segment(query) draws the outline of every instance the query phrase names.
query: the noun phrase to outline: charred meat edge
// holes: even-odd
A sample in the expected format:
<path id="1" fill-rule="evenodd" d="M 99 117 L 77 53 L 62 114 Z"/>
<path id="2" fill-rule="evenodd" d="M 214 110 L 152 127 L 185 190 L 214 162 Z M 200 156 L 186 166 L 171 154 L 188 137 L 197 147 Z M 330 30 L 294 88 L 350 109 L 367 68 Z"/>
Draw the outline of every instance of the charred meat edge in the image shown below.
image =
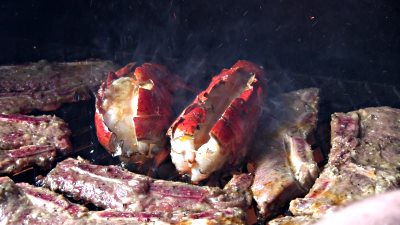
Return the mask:
<path id="1" fill-rule="evenodd" d="M 87 100 L 91 98 L 90 90 L 96 89 L 109 71 L 113 71 L 115 66 L 111 61 L 91 60 L 75 62 L 50 63 L 43 60 L 39 62 L 19 65 L 10 65 L 0 66 L 0 77 L 2 81 L 0 84 L 0 113 L 10 114 L 17 113 L 28 113 L 34 110 L 47 111 L 55 110 L 65 103 Z"/>
<path id="2" fill-rule="evenodd" d="M 251 175 L 246 174 L 235 176 L 229 184 L 223 189 L 212 187 L 204 187 L 186 184 L 185 183 L 160 180 L 156 180 L 146 176 L 133 173 L 116 166 L 104 166 L 94 165 L 82 159 L 75 159 L 69 158 L 59 163 L 46 177 L 43 181 L 45 186 L 53 190 L 58 190 L 75 198 L 84 200 L 104 209 L 115 209 L 134 212 L 151 212 L 155 211 L 168 212 L 182 211 L 185 212 L 201 212 L 214 209 L 217 210 L 231 208 L 237 210 L 245 210 L 251 204 L 251 196 L 248 189 L 252 181 Z"/>
<path id="3" fill-rule="evenodd" d="M 332 115 L 331 130 L 332 128 L 331 139 L 332 148 L 329 156 L 329 160 L 323 171 L 308 194 L 303 198 L 294 199 L 290 204 L 290 211 L 296 216 L 305 216 L 319 218 L 329 212 L 334 211 L 341 207 L 353 202 L 398 188 L 400 184 L 400 175 L 398 171 L 400 163 L 400 110 L 388 107 L 371 107 L 347 113 L 336 113 Z"/>
<path id="4" fill-rule="evenodd" d="M 267 124 L 260 127 L 259 135 L 255 138 L 254 147 L 251 156 L 255 166 L 255 177 L 251 188 L 254 198 L 257 203 L 261 216 L 266 218 L 280 212 L 283 207 L 291 200 L 297 197 L 304 195 L 318 176 L 319 169 L 313 158 L 313 154 L 310 144 L 307 140 L 308 136 L 313 132 L 317 124 L 317 120 L 319 96 L 319 89 L 315 88 L 307 88 L 283 94 L 269 101 L 265 108 L 262 120 Z"/>
<path id="5" fill-rule="evenodd" d="M 0 177 L 0 219 L 0 224 L 77 224 L 81 225 L 98 224 L 113 224 L 117 225 L 130 224 L 195 224 L 199 223 L 214 224 L 244 224 L 242 219 L 244 215 L 242 211 L 233 209 L 227 209 L 215 210 L 213 209 L 195 213 L 191 212 L 183 212 L 179 211 L 171 213 L 161 212 L 131 212 L 114 210 L 94 211 L 89 211 L 84 207 L 70 202 L 61 195 L 44 188 L 36 187 L 26 183 L 19 183 L 15 184 L 9 177 Z"/>
<path id="6" fill-rule="evenodd" d="M 72 148 L 70 140 L 71 131 L 69 129 L 67 124 L 61 119 L 57 117 L 48 115 L 42 116 L 8 115 L 0 114 L 0 174 L 14 174 L 34 165 L 41 167 L 48 167 L 58 154 L 64 155 L 69 153 Z"/>

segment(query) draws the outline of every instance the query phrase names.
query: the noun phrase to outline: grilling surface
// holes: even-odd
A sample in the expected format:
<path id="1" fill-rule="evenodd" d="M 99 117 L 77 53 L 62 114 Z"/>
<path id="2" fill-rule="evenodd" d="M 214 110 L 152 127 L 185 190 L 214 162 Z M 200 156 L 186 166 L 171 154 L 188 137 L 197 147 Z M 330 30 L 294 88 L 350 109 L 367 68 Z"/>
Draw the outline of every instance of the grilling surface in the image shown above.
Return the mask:
<path id="1" fill-rule="evenodd" d="M 321 91 L 321 97 L 318 128 L 316 134 L 316 143 L 312 148 L 320 148 L 326 158 L 329 151 L 330 130 L 329 125 L 331 114 L 335 112 L 345 112 L 369 106 L 380 106 L 384 105 L 398 108 L 400 105 L 399 87 L 365 82 L 359 82 L 327 78 L 311 77 L 303 75 L 292 74 L 279 71 L 274 71 L 270 73 L 269 91 L 269 99 L 279 94 L 303 88 L 312 87 L 319 87 Z M 94 100 L 93 99 L 76 103 L 66 104 L 58 110 L 53 112 L 46 112 L 45 114 L 54 114 L 65 120 L 69 125 L 72 132 L 72 137 L 73 151 L 71 157 L 75 157 L 80 156 L 91 161 L 95 164 L 105 165 L 116 164 L 122 164 L 119 160 L 110 156 L 98 143 L 93 121 L 94 115 Z M 44 175 L 48 172 L 38 168 L 33 168 L 25 171 L 13 177 L 16 182 L 24 182 L 35 183 L 35 178 L 39 175 Z M 56 161 L 61 162 L 66 157 L 59 157 Z M 175 179 L 178 177 L 160 177 L 166 179 Z M 44 114 L 42 112 L 37 111 L 32 114 Z"/>

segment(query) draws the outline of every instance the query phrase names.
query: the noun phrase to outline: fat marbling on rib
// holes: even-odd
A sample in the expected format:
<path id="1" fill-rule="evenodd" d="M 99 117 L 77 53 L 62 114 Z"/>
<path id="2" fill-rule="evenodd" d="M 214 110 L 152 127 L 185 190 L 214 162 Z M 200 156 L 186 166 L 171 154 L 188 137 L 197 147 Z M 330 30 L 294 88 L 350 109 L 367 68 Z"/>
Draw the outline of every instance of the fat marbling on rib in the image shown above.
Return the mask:
<path id="1" fill-rule="evenodd" d="M 41 166 L 47 166 L 55 159 L 56 154 L 67 154 L 72 148 L 70 137 L 71 132 L 69 129 L 67 124 L 61 119 L 57 117 L 48 115 L 40 116 L 10 115 L 0 114 L 0 174 L 9 174 L 16 173 L 30 166 L 36 165 Z"/>
<path id="2" fill-rule="evenodd" d="M 292 218 L 296 220 L 297 216 L 307 217 L 311 219 L 319 218 L 324 215 L 350 203 L 390 191 L 399 187 L 400 183 L 400 109 L 385 107 L 372 107 L 346 113 L 336 113 L 332 115 L 331 128 L 331 143 L 332 147 L 329 156 L 329 161 L 308 194 L 303 198 L 294 199 L 290 204 L 290 210 L 296 217 L 288 217 L 271 222 L 271 224 L 286 224 L 279 222 L 283 220 L 288 221 Z"/>
<path id="3" fill-rule="evenodd" d="M 59 163 L 46 177 L 43 181 L 46 186 L 53 190 L 58 190 L 75 198 L 83 200 L 105 209 L 112 209 L 127 212 L 160 212 L 173 214 L 180 213 L 193 215 L 197 214 L 202 215 L 234 215 L 229 219 L 243 222 L 245 218 L 245 211 L 250 204 L 251 200 L 251 196 L 248 189 L 252 181 L 252 176 L 247 174 L 238 175 L 233 177 L 232 181 L 223 189 L 215 187 L 197 186 L 184 183 L 152 179 L 146 176 L 133 173 L 116 166 L 106 166 L 94 165 L 85 160 L 69 158 Z"/>
<path id="4" fill-rule="evenodd" d="M 108 72 L 113 70 L 115 66 L 111 61 L 91 60 L 76 62 L 48 62 L 44 60 L 37 62 L 18 65 L 6 65 L 0 66 L 0 100 L 0 113 L 12 114 L 15 113 L 28 113 L 34 110 L 49 111 L 57 109 L 61 104 L 90 99 L 90 90 L 98 87 Z"/>
<path id="5" fill-rule="evenodd" d="M 263 217 L 268 217 L 280 211 L 289 201 L 306 193 L 318 175 L 319 170 L 317 164 L 314 160 L 310 143 L 307 140 L 308 136 L 312 134 L 317 124 L 317 120 L 319 96 L 319 89 L 315 88 L 309 88 L 295 91 L 281 95 L 274 99 L 270 100 L 268 104 L 265 108 L 265 112 L 263 117 L 264 125 L 260 129 L 259 135 L 255 138 L 255 144 L 251 157 L 255 167 L 255 177 L 251 188 L 254 198 Z"/>
<path id="6" fill-rule="evenodd" d="M 241 225 L 245 223 L 242 221 L 243 212 L 230 208 L 217 210 L 211 209 L 200 212 L 191 212 L 181 211 L 167 212 L 163 211 L 143 212 L 137 212 L 109 209 L 101 211 L 90 211 L 86 208 L 78 204 L 72 203 L 61 195 L 54 192 L 46 188 L 36 187 L 26 183 L 14 183 L 9 177 L 0 177 L 0 224 L 9 225 L 25 224 L 36 225 L 60 224 L 65 225 L 117 225 L 156 224 L 160 225 L 175 224 L 187 225 L 192 224 L 208 224 L 212 225 L 223 224 L 234 224 Z"/>

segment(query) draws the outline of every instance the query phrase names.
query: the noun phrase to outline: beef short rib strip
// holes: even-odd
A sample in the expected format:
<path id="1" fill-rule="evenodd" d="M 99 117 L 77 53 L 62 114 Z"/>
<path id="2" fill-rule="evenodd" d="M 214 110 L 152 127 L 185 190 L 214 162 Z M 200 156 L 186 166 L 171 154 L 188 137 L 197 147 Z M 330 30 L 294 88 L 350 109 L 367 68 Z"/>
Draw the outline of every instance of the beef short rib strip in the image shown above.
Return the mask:
<path id="1" fill-rule="evenodd" d="M 147 200 L 146 194 L 150 188 L 151 178 L 144 176 L 128 172 L 117 166 L 101 166 L 93 165 L 86 161 L 81 159 L 78 160 L 70 158 L 61 162 L 48 174 L 44 180 L 44 184 L 53 190 L 59 190 L 77 199 L 82 199 L 102 208 L 117 209 L 127 209 L 131 208 L 135 211 L 141 211 L 139 202 L 142 200 Z"/>
<path id="2" fill-rule="evenodd" d="M 301 199 L 297 199 L 292 202 L 290 210 L 296 215 L 318 215 L 323 214 L 332 207 L 339 206 L 355 200 L 363 199 L 369 196 L 379 194 L 398 187 L 400 183 L 400 110 L 386 107 L 379 107 L 377 108 L 367 108 L 345 114 L 341 113 L 337 113 L 333 115 L 331 124 L 332 134 L 331 142 L 332 146 L 329 156 L 329 161 L 323 172 L 305 198 Z"/>
<path id="3" fill-rule="evenodd" d="M 250 204 L 250 199 L 247 190 L 242 190 L 243 186 L 232 183 L 224 190 L 214 187 L 203 187 L 177 182 L 158 180 L 145 176 L 132 173 L 117 166 L 104 166 L 94 165 L 82 159 L 74 159 L 70 158 L 61 162 L 48 174 L 44 180 L 44 185 L 53 190 L 58 190 L 75 198 L 84 200 L 102 208 L 136 212 L 174 212 L 178 211 L 187 212 L 201 212 L 215 209 L 217 210 L 230 208 L 241 211 L 247 208 Z M 248 179 L 235 177 L 237 181 L 250 180 Z M 246 174 L 240 176 L 251 176 Z"/>
<path id="4" fill-rule="evenodd" d="M 111 224 L 115 225 L 142 224 L 195 224 L 198 222 L 208 224 L 243 224 L 243 219 L 237 219 L 245 217 L 242 211 L 234 209 L 208 210 L 201 212 L 183 212 L 179 211 L 173 212 L 131 212 L 114 210 L 96 211 L 88 211 L 85 207 L 70 202 L 61 195 L 44 188 L 36 187 L 26 183 L 15 183 L 7 177 L 0 177 L 0 224 L 27 224 L 46 225 L 44 224 L 85 225 L 96 224 L 100 225 Z"/>
<path id="5" fill-rule="evenodd" d="M 221 224 L 244 225 L 244 220 L 241 218 L 245 217 L 243 211 L 230 208 L 231 209 L 212 210 L 208 210 L 198 213 L 177 211 L 173 213 L 157 212 L 135 212 L 111 210 L 107 210 L 95 212 L 91 212 L 85 221 L 81 220 L 81 224 L 153 224 L 172 224 L 181 225 L 198 224 L 217 225 Z"/>
<path id="6" fill-rule="evenodd" d="M 19 172 L 31 166 L 35 165 L 41 167 L 46 167 L 50 165 L 54 160 L 57 154 L 55 148 L 51 146 L 24 146 L 17 149 L 9 150 L 0 150 L 0 174 L 14 174 Z"/>
<path id="7" fill-rule="evenodd" d="M 71 149 L 71 145 L 69 139 L 71 133 L 66 123 L 61 119 L 57 117 L 48 115 L 40 116 L 10 115 L 0 114 L 0 149 L 16 149 L 22 146 L 36 145 L 53 146 L 61 152 L 67 151 Z"/>
<path id="8" fill-rule="evenodd" d="M 286 216 L 284 217 L 280 217 L 275 219 L 268 222 L 268 225 L 308 225 L 315 224 L 318 220 L 319 219 L 309 216 L 298 216 L 294 217 L 290 216 Z"/>
<path id="9" fill-rule="evenodd" d="M 12 65 L 0 66 L 0 78 L 2 81 L 0 84 L 0 113 L 12 114 L 13 113 L 27 113 L 35 110 L 48 111 L 57 109 L 61 104 L 81 100 L 86 100 L 90 98 L 90 89 L 96 89 L 109 71 L 114 71 L 115 67 L 112 62 L 108 61 L 93 60 L 77 62 L 50 63 L 44 60 L 39 62 L 20 65 Z"/>
<path id="10" fill-rule="evenodd" d="M 53 161 L 57 153 L 62 154 L 68 153 L 72 147 L 69 138 L 71 133 L 66 123 L 61 119 L 57 117 L 48 115 L 42 116 L 8 115 L 4 114 L 0 114 L 0 174 L 9 174 L 18 172 L 30 166 L 36 165 L 44 167 Z"/>
<path id="11" fill-rule="evenodd" d="M 66 222 L 72 224 L 79 224 L 83 225 L 90 224 L 140 224 L 147 223 L 151 224 L 155 223 L 170 224 L 191 224 L 197 221 L 207 221 L 207 224 L 227 224 L 225 223 L 240 224 L 243 219 L 239 220 L 237 219 L 246 217 L 242 211 L 230 208 L 217 210 L 213 209 L 195 213 L 179 211 L 171 212 L 132 212 L 115 210 L 95 211 L 88 211 L 85 207 L 70 202 L 61 195 L 51 191 L 49 189 L 36 187 L 25 183 L 17 183 L 18 188 L 29 198 L 33 206 L 41 209 L 48 213 L 58 217 L 61 215 Z"/>
<path id="12" fill-rule="evenodd" d="M 400 184 L 400 110 L 387 107 L 376 107 L 374 108 L 367 108 L 347 113 L 336 113 L 332 115 L 331 128 L 331 143 L 332 147 L 329 156 L 329 160 L 323 171 L 309 192 L 304 198 L 300 198 L 293 200 L 290 204 L 290 211 L 296 216 L 310 216 L 315 218 L 319 218 L 328 212 L 333 211 L 352 202 L 382 193 L 398 188 Z"/>
<path id="13" fill-rule="evenodd" d="M 310 88 L 291 92 L 282 95 L 270 101 L 267 106 L 263 117 L 266 125 L 261 128 L 260 135 L 256 137 L 255 146 L 252 156 L 255 166 L 255 176 L 253 184 L 251 188 L 254 198 L 263 217 L 268 217 L 280 211 L 289 201 L 306 193 L 318 175 L 319 170 L 317 165 L 313 159 L 313 155 L 310 144 L 307 142 L 307 138 L 316 127 L 318 110 L 319 90 L 315 88 Z"/>
<path id="14" fill-rule="evenodd" d="M 30 199 L 21 188 L 18 187 L 10 178 L 6 177 L 0 177 L 0 224 L 10 225 L 25 224 L 53 224 L 57 225 L 68 224 L 74 224 L 72 223 L 65 223 L 72 217 L 68 215 L 68 211 L 64 211 L 62 207 L 57 213 L 51 213 L 42 208 L 32 203 Z"/>
<path id="15" fill-rule="evenodd" d="M 24 193 L 35 207 L 40 208 L 44 210 L 49 213 L 53 213 L 60 214 L 67 218 L 79 218 L 86 215 L 88 211 L 87 208 L 77 204 L 72 203 L 66 199 L 61 195 L 49 190 L 49 189 L 37 187 L 31 185 L 27 183 L 16 183 L 17 187 Z"/>

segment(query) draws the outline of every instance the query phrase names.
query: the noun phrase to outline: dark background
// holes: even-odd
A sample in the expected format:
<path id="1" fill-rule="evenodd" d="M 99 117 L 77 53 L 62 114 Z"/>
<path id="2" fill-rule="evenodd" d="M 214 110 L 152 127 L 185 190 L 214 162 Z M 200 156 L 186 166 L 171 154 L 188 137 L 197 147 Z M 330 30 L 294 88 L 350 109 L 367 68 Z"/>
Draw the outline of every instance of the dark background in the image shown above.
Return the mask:
<path id="1" fill-rule="evenodd" d="M 263 65 L 268 70 L 285 70 L 313 76 L 328 76 L 353 80 L 365 80 L 382 83 L 399 84 L 400 65 L 399 61 L 400 33 L 400 4 L 395 1 L 376 0 L 342 1 L 298 1 L 293 0 L 267 1 L 185 1 L 181 0 L 169 1 L 149 0 L 137 1 L 86 1 L 80 0 L 58 1 L 49 0 L 37 1 L 13 1 L 1 0 L 0 5 L 0 64 L 19 63 L 44 59 L 51 61 L 80 60 L 88 58 L 110 59 L 122 64 L 132 60 L 139 61 L 149 60 L 165 63 L 184 75 L 188 74 L 192 76 L 204 69 L 204 65 L 212 65 L 216 68 L 229 67 L 239 58 L 252 60 Z"/>

